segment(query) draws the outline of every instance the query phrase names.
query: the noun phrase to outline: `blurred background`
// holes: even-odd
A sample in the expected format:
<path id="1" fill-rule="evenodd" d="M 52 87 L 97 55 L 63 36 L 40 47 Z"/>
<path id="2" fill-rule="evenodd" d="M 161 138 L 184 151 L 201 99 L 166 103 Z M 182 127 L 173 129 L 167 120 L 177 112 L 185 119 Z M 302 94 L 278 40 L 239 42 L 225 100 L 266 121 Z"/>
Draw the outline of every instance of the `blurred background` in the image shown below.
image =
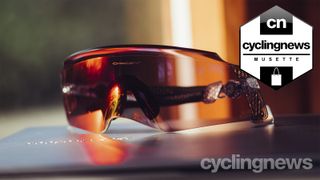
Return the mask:
<path id="1" fill-rule="evenodd" d="M 66 120 L 61 99 L 59 74 L 64 60 L 70 54 L 79 50 L 95 47 L 120 44 L 151 44 L 174 45 L 202 49 L 216 52 L 224 59 L 235 64 L 239 64 L 239 27 L 243 24 L 277 4 L 314 27 L 314 69 L 310 72 L 278 91 L 262 85 L 262 90 L 266 100 L 271 107 L 274 115 L 320 113 L 320 85 L 319 78 L 320 74 L 319 59 L 320 54 L 319 35 L 320 17 L 318 12 L 320 8 L 320 1 L 314 0 L 286 0 L 280 1 L 242 0 L 106 0 L 2 0 L 0 10 L 0 138 L 25 127 L 36 126 L 66 124 Z M 226 103 L 224 109 L 229 109 Z"/>

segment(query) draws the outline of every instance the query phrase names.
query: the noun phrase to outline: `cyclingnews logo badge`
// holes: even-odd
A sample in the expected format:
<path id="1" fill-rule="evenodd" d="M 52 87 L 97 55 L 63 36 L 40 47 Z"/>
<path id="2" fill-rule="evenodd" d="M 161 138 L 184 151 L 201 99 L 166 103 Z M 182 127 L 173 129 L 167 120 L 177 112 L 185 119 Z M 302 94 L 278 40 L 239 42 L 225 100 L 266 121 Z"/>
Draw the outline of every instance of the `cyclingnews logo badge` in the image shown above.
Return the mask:
<path id="1" fill-rule="evenodd" d="M 287 11 L 277 6 L 275 6 L 249 22 L 240 27 L 240 68 L 276 90 L 282 87 L 312 69 L 312 34 L 313 28 Z"/>

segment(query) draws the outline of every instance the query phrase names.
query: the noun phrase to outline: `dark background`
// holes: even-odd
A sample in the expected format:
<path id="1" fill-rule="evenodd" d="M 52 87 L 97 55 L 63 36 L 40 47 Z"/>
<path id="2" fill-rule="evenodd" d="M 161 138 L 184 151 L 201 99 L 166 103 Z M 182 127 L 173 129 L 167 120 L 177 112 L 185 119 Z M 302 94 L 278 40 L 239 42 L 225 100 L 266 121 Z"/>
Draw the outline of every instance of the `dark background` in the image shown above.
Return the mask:
<path id="1" fill-rule="evenodd" d="M 50 104 L 61 104 L 59 74 L 64 60 L 67 56 L 76 51 L 88 48 L 113 44 L 121 44 L 127 42 L 123 27 L 125 22 L 123 18 L 124 4 L 122 1 L 114 0 L 94 0 L 89 3 L 85 0 L 22 0 L 2 0 L 0 7 L 0 108 L 0 112 L 34 106 L 44 106 Z"/>

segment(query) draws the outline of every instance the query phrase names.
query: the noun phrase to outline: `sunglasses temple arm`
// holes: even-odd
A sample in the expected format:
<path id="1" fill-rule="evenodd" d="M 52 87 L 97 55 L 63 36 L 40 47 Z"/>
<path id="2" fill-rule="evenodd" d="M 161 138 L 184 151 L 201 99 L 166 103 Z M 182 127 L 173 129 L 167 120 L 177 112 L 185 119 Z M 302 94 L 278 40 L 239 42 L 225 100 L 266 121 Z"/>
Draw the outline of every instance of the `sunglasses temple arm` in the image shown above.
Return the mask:
<path id="1" fill-rule="evenodd" d="M 183 87 L 150 87 L 151 92 L 152 90 L 153 95 L 157 97 L 159 105 L 162 106 L 176 105 L 181 104 L 195 102 L 213 103 L 218 99 L 222 98 L 226 96 L 234 99 L 246 93 L 248 89 L 259 89 L 259 86 L 255 79 L 251 78 L 247 78 L 247 81 L 242 82 L 233 80 L 231 80 L 224 84 L 220 81 L 212 83 L 207 86 Z"/>
<path id="2" fill-rule="evenodd" d="M 197 102 L 203 102 L 207 104 L 212 103 L 221 98 L 228 97 L 232 99 L 236 99 L 240 96 L 245 96 L 248 102 L 248 105 L 252 113 L 251 120 L 255 123 L 259 124 L 264 123 L 268 123 L 273 121 L 272 113 L 269 107 L 265 104 L 263 99 L 260 93 L 260 87 L 256 79 L 251 77 L 247 77 L 238 81 L 234 80 L 229 80 L 225 85 L 220 81 L 212 83 L 207 86 L 183 87 L 151 87 L 150 89 L 157 98 L 160 106 L 164 106 L 177 105 L 186 103 Z"/>
<path id="3" fill-rule="evenodd" d="M 187 87 L 166 86 L 161 86 L 163 87 L 151 87 L 149 88 L 152 93 L 156 98 L 160 106 L 166 106 L 182 104 L 186 103 L 197 102 L 202 101 L 203 97 L 203 89 L 205 89 L 205 86 Z"/>

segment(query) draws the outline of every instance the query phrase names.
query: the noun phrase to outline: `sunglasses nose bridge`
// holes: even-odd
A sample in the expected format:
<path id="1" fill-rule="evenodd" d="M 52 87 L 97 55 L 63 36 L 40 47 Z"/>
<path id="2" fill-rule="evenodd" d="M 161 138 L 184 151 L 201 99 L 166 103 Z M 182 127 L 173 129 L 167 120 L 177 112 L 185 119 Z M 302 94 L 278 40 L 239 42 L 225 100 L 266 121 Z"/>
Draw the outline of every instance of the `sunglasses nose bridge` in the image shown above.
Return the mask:
<path id="1" fill-rule="evenodd" d="M 146 117 L 150 119 L 151 120 L 157 117 L 159 113 L 160 109 L 159 104 L 147 85 L 135 77 L 133 76 L 125 76 L 123 79 L 123 80 L 126 84 L 128 90 L 130 90 L 133 94 L 136 100 Z"/>

